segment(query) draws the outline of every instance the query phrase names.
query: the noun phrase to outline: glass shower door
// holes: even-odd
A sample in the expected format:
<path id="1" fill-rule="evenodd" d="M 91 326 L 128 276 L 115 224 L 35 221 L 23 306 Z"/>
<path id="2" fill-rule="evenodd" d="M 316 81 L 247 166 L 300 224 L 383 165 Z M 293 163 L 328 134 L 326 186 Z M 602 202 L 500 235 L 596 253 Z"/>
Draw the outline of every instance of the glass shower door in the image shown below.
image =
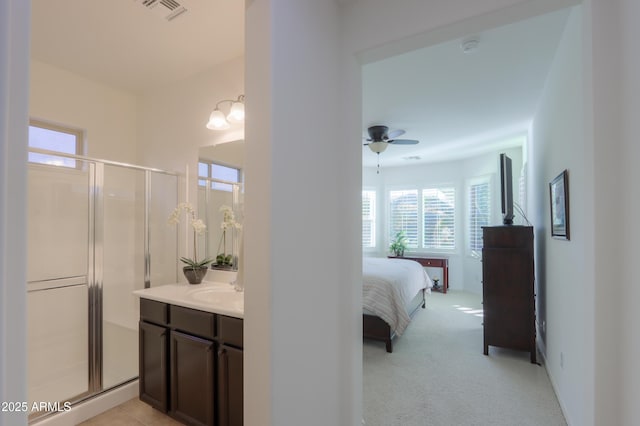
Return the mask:
<path id="1" fill-rule="evenodd" d="M 28 333 L 28 392 L 29 402 L 72 400 L 90 392 L 89 374 L 90 363 L 88 351 L 90 336 L 88 299 L 92 273 L 93 253 L 91 249 L 92 206 L 90 189 L 94 178 L 94 167 L 92 163 L 78 160 L 66 166 L 59 166 L 57 159 L 53 159 L 55 165 L 30 163 L 28 169 L 29 190 L 28 199 L 28 269 L 27 273 Z"/>
<path id="2" fill-rule="evenodd" d="M 102 312 L 102 388 L 107 389 L 138 376 L 138 334 L 139 302 L 132 292 L 150 285 L 159 285 L 176 281 L 176 251 L 177 245 L 175 228 L 167 224 L 168 216 L 175 206 L 177 198 L 177 176 L 143 169 L 105 164 L 102 183 L 103 193 L 100 220 L 103 224 L 100 249 L 102 260 L 101 282 Z"/>
<path id="3" fill-rule="evenodd" d="M 97 245 L 102 261 L 102 269 L 99 273 L 101 285 L 102 311 L 101 319 L 102 337 L 99 341 L 102 346 L 102 387 L 106 389 L 127 381 L 138 375 L 138 314 L 137 301 L 131 292 L 144 286 L 145 184 L 145 172 L 142 170 L 105 164 L 103 171 L 102 194 L 102 204 L 98 210 L 103 227 L 97 230 Z"/>

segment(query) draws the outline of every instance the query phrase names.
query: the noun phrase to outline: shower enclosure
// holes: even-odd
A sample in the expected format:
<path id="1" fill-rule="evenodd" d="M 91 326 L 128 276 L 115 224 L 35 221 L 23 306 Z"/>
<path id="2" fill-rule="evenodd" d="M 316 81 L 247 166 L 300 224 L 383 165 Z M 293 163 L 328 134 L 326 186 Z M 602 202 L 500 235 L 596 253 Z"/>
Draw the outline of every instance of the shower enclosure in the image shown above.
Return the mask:
<path id="1" fill-rule="evenodd" d="M 28 385 L 29 407 L 35 402 L 77 402 L 136 379 L 138 375 L 138 302 L 131 292 L 138 289 L 177 281 L 177 235 L 175 227 L 167 225 L 167 217 L 178 202 L 180 178 L 177 174 L 149 168 L 31 149 L 28 171 L 29 186 L 28 203 Z M 32 420 L 48 413 L 41 412 L 30 415 Z"/>

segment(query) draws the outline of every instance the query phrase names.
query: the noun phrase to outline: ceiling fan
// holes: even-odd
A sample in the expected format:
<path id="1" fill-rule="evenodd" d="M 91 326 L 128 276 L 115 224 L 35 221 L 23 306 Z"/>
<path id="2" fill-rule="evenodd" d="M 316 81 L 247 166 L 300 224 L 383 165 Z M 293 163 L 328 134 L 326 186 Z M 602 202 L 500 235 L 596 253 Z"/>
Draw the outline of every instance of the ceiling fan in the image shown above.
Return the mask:
<path id="1" fill-rule="evenodd" d="M 402 145 L 414 145 L 419 143 L 419 140 L 403 139 L 395 139 L 399 136 L 403 135 L 405 131 L 401 129 L 390 131 L 388 127 L 383 125 L 376 125 L 368 128 L 368 132 L 369 138 L 366 138 L 364 145 L 369 147 L 372 151 L 378 155 L 378 174 L 379 172 L 379 154 L 384 151 L 385 151 L 389 144 Z"/>

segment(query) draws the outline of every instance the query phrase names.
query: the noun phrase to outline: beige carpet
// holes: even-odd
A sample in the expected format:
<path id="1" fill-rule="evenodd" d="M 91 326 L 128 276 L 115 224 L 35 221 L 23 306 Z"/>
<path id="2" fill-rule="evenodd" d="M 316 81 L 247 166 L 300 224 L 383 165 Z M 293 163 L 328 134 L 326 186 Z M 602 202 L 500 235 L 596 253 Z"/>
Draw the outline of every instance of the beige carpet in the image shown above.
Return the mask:
<path id="1" fill-rule="evenodd" d="M 387 354 L 381 342 L 365 341 L 363 370 L 364 418 L 367 426 L 478 425 L 539 426 L 567 425 L 544 367 L 530 363 L 528 353 L 490 347 L 488 356 L 483 355 L 483 340 L 480 296 L 462 292 L 450 292 L 445 295 L 438 293 L 428 295 L 426 309 L 418 311 L 404 334 L 394 340 L 394 353 Z"/>

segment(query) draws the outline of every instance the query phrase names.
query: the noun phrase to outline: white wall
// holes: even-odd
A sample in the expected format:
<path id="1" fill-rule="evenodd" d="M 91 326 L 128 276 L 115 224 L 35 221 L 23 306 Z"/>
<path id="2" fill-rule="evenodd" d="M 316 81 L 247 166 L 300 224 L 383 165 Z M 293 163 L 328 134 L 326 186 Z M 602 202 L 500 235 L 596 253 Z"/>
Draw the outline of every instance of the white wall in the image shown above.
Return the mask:
<path id="1" fill-rule="evenodd" d="M 589 234 L 593 226 L 592 217 L 588 212 L 593 199 L 591 181 L 592 177 L 588 176 L 585 155 L 584 87 L 582 43 L 583 27 L 581 8 L 575 8 L 570 16 L 545 85 L 532 128 L 532 142 L 529 146 L 532 156 L 530 167 L 532 222 L 535 226 L 537 302 L 537 316 L 547 369 L 556 389 L 569 424 L 589 424 L 587 409 L 591 396 L 587 389 L 592 379 L 583 372 L 593 370 L 592 339 L 587 331 L 593 329 L 593 302 L 591 294 L 594 284 L 593 256 Z M 569 175 L 570 227 L 570 241 L 550 238 L 549 182 L 566 169 Z"/>
<path id="2" fill-rule="evenodd" d="M 26 208 L 26 160 L 28 101 L 30 3 L 19 0 L 0 0 L 0 282 L 0 370 L 0 401 L 27 401 L 26 296 L 24 285 L 26 278 L 26 218 L 24 212 Z M 26 424 L 27 414 L 21 411 L 0 411 L 0 425 Z"/>
<path id="3" fill-rule="evenodd" d="M 362 371 L 354 352 L 361 343 L 361 335 L 351 310 L 354 285 L 353 270 L 359 269 L 359 262 L 353 262 L 360 230 L 347 227 L 358 211 L 361 186 L 359 175 L 361 168 L 355 155 L 361 148 L 355 144 L 349 146 L 342 130 L 338 11 L 333 0 L 278 1 L 256 0 L 248 5 L 247 23 L 247 106 L 255 119 L 247 122 L 245 254 L 247 267 L 245 290 L 245 401 L 251 404 L 245 419 L 247 425 L 351 425 L 360 423 L 358 407 L 361 403 L 353 398 L 361 384 L 355 371 Z M 331 134 L 341 136 L 326 138 L 326 132 L 317 131 L 319 123 L 331 126 Z M 344 179 L 343 170 L 357 171 L 352 182 Z"/>
<path id="4" fill-rule="evenodd" d="M 619 246 L 616 255 L 620 256 L 620 290 L 618 298 L 621 312 L 619 324 L 621 325 L 619 345 L 621 354 L 620 371 L 621 384 L 619 397 L 622 406 L 620 412 L 621 424 L 630 425 L 640 420 L 640 407 L 635 396 L 640 395 L 640 369 L 637 364 L 640 354 L 640 336 L 637 328 L 640 318 L 637 302 L 640 298 L 640 288 L 637 284 L 638 241 L 640 241 L 640 225 L 637 219 L 640 211 L 640 199 L 637 195 L 637 184 L 640 180 L 640 169 L 637 163 L 640 158 L 640 144 L 637 143 L 640 132 L 640 121 L 637 116 L 640 109 L 640 53 L 636 47 L 640 36 L 640 29 L 637 24 L 637 18 L 640 14 L 640 2 L 633 0 L 620 1 L 620 48 L 616 51 L 623 55 L 619 85 L 623 88 L 620 98 L 621 139 L 619 163 L 621 189 L 619 194 L 625 194 L 617 200 L 621 202 L 620 214 L 621 228 Z"/>
<path id="5" fill-rule="evenodd" d="M 91 157 L 136 164 L 137 122 L 137 98 L 133 95 L 87 79 L 81 76 L 36 60 L 31 60 L 31 69 L 29 109 L 31 117 L 56 124 L 84 130 L 86 143 L 86 155 Z"/>
<path id="6" fill-rule="evenodd" d="M 364 250 L 365 255 L 382 256 L 389 254 L 389 242 L 387 223 L 387 204 L 386 195 L 389 190 L 411 187 L 426 187 L 430 185 L 454 185 L 456 192 L 456 249 L 452 253 L 424 250 L 419 250 L 407 254 L 442 256 L 449 257 L 449 285 L 451 289 L 464 290 L 478 294 L 482 294 L 481 277 L 481 263 L 479 257 L 474 257 L 466 250 L 467 216 L 467 185 L 469 179 L 485 177 L 490 177 L 492 184 L 492 225 L 502 224 L 500 199 L 499 154 L 504 152 L 512 159 L 514 196 L 517 201 L 519 176 L 522 165 L 522 147 L 501 150 L 468 159 L 419 165 L 409 165 L 401 167 L 381 167 L 380 174 L 376 173 L 376 168 L 363 168 L 363 188 L 377 189 L 377 248 Z M 441 269 L 428 270 L 430 276 L 441 276 Z M 515 224 L 522 224 L 521 216 L 516 214 Z"/>

